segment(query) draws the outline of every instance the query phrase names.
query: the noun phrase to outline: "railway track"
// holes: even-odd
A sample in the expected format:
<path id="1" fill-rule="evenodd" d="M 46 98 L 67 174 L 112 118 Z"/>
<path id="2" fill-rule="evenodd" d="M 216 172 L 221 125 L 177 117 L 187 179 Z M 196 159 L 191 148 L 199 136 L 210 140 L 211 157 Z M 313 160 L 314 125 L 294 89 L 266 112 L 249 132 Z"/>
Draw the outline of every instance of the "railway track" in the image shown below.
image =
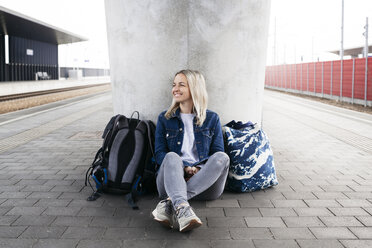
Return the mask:
<path id="1" fill-rule="evenodd" d="M 39 96 L 57 93 L 64 92 L 72 91 L 77 90 L 91 88 L 106 85 L 110 83 L 101 83 L 103 84 L 87 85 L 81 86 L 71 87 L 56 89 L 39 91 L 31 92 L 16 94 L 1 96 L 0 97 L 0 102 L 8 101 L 13 100 L 22 99 L 30 97 Z"/>

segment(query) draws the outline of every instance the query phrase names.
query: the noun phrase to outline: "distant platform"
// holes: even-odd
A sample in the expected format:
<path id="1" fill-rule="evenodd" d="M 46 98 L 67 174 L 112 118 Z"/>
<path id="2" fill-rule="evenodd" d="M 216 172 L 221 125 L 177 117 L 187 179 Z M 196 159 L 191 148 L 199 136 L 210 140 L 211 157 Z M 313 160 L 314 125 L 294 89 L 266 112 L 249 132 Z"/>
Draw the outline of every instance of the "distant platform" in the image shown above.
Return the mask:
<path id="1" fill-rule="evenodd" d="M 69 79 L 51 80 L 29 81 L 24 81 L 0 82 L 0 96 L 32 92 L 47 90 L 66 88 L 71 87 L 78 86 L 99 84 L 106 83 L 110 83 L 110 79 L 109 75 L 104 77 L 85 77 L 81 79 L 75 80 L 77 79 Z"/>

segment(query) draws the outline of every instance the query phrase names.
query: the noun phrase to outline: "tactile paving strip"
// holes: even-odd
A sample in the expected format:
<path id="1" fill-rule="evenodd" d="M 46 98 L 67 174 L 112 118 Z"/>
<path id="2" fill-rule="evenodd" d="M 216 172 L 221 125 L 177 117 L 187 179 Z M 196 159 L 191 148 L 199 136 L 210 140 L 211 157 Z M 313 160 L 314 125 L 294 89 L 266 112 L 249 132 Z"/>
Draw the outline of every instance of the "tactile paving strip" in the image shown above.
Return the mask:
<path id="1" fill-rule="evenodd" d="M 0 154 L 10 149 L 12 149 L 18 146 L 29 142 L 30 141 L 54 131 L 63 127 L 75 121 L 106 107 L 106 104 L 98 104 L 91 107 L 84 109 L 80 111 L 56 120 L 50 122 L 39 126 L 39 127 L 34 128 L 15 135 L 4 139 L 0 140 Z"/>
<path id="2" fill-rule="evenodd" d="M 362 150 L 371 154 L 372 154 L 372 139 L 355 133 L 345 129 L 329 124 L 324 121 L 309 116 L 304 113 L 298 113 L 292 109 L 283 107 L 283 104 L 278 105 L 274 104 L 275 100 L 268 96 L 267 106 L 270 106 L 270 109 L 275 107 L 275 111 L 279 112 L 280 114 L 285 115 L 290 118 L 294 119 L 299 122 L 314 129 L 327 134 L 337 139 Z"/>

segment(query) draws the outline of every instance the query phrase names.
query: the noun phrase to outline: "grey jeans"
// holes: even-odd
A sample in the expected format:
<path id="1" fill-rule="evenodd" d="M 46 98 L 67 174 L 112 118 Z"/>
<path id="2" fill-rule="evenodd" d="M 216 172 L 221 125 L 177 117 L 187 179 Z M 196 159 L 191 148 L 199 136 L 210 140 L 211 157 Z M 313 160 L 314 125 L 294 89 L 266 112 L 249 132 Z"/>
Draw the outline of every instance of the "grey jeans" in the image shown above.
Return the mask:
<path id="1" fill-rule="evenodd" d="M 213 200 L 218 198 L 223 192 L 229 168 L 229 158 L 227 154 L 223 152 L 217 152 L 213 154 L 201 168 L 199 172 L 194 175 L 186 182 L 184 178 L 184 172 L 182 159 L 179 155 L 173 152 L 166 153 L 166 155 L 160 167 L 157 178 L 157 187 L 160 198 L 164 199 L 170 197 L 175 209 L 182 203 L 187 203 L 189 199 L 208 200 Z"/>

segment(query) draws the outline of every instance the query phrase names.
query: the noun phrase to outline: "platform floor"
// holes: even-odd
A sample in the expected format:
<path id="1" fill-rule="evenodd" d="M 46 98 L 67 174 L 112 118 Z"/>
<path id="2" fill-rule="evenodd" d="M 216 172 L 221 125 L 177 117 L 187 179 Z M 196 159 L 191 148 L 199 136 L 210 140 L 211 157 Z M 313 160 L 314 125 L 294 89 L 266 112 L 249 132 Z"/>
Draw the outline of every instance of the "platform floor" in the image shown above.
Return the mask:
<path id="1" fill-rule="evenodd" d="M 0 96 L 4 96 L 9 95 L 26 93 L 40 91 L 73 87 L 80 86 L 93 85 L 106 83 L 110 83 L 110 76 L 103 76 L 101 77 L 86 77 L 79 79 L 66 79 L 62 78 L 59 80 L 50 80 L 28 81 L 20 81 L 4 82 L 0 82 Z"/>
<path id="2" fill-rule="evenodd" d="M 25 110 L 24 114 L 16 113 L 0 116 L 0 247 L 186 247 L 257 247 L 305 247 L 372 247 L 372 116 L 266 90 L 264 102 L 263 127 L 270 139 L 274 152 L 279 185 L 271 189 L 252 193 L 238 194 L 225 192 L 220 199 L 213 201 L 192 201 L 191 204 L 204 223 L 202 227 L 185 234 L 164 228 L 150 218 L 150 211 L 157 205 L 157 196 L 147 196 L 140 199 L 138 211 L 132 211 L 121 197 L 105 195 L 95 202 L 86 202 L 92 189 L 84 186 L 85 173 L 102 141 L 100 135 L 106 123 L 113 114 L 110 92 L 84 98 L 65 100 L 66 107 L 62 103 Z"/>

